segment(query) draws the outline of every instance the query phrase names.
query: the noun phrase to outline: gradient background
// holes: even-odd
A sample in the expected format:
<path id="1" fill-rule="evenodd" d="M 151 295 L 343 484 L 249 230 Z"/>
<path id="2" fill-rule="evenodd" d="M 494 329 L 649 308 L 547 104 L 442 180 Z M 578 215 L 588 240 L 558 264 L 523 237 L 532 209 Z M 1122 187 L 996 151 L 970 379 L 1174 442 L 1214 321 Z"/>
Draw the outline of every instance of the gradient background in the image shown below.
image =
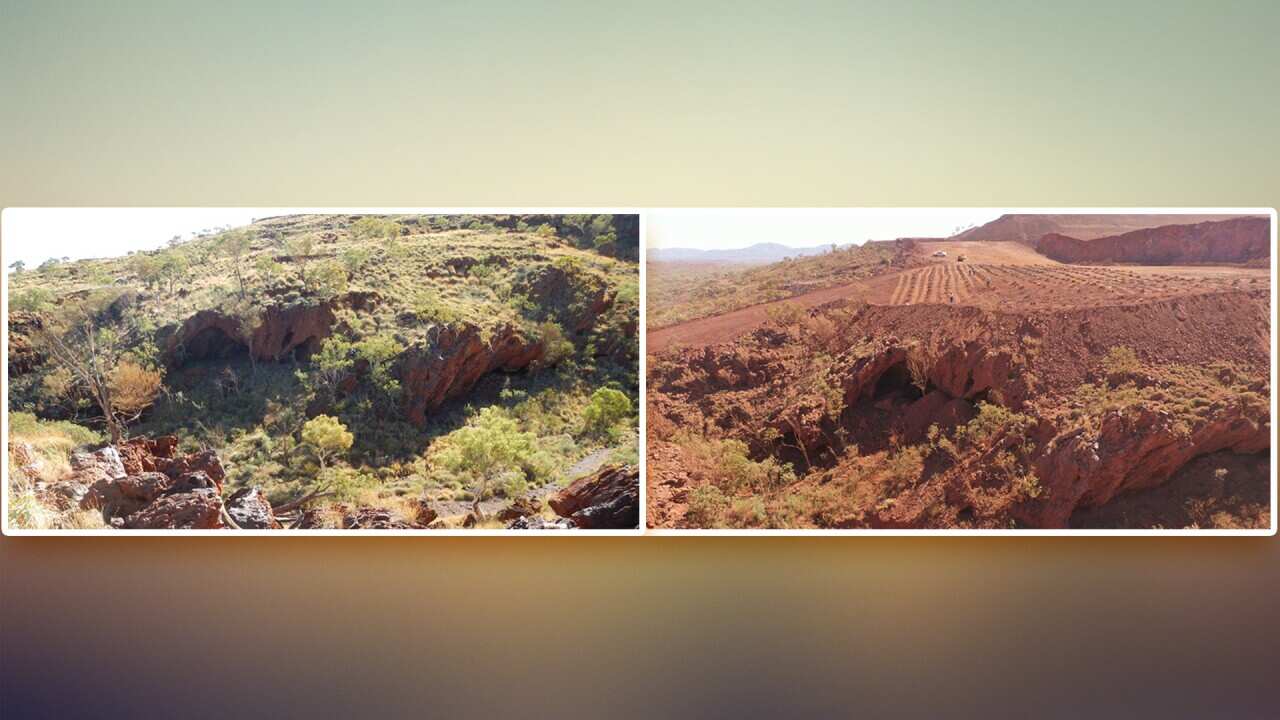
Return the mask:
<path id="1" fill-rule="evenodd" d="M 1280 206 L 1280 51 L 1276 3 L 1079 3 L 1070 8 L 939 3 L 644 3 L 625 10 L 594 3 L 442 3 L 428 10 L 396 4 L 69 4 L 0 2 L 0 205 L 963 205 Z M 717 538 L 570 539 L 264 538 L 1 538 L 0 551 L 0 710 L 6 717 L 150 714 L 177 716 L 382 714 L 580 716 L 936 714 L 1006 716 L 1275 716 L 1280 546 L 1275 539 Z"/>

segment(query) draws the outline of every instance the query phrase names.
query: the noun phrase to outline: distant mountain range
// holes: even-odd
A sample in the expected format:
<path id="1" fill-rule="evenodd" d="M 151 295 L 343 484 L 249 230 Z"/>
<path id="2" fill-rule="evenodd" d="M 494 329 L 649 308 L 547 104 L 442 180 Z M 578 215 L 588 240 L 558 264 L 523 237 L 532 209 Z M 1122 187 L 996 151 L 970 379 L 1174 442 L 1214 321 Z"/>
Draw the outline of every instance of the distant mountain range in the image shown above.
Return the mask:
<path id="1" fill-rule="evenodd" d="M 704 250 L 692 248 L 650 248 L 647 253 L 648 260 L 656 262 L 766 264 L 778 262 L 788 257 L 811 256 L 830 252 L 833 247 L 829 244 L 805 247 L 795 247 L 774 243 L 760 243 L 744 248 L 716 250 Z M 841 248 L 847 247 L 853 243 L 837 245 Z"/>

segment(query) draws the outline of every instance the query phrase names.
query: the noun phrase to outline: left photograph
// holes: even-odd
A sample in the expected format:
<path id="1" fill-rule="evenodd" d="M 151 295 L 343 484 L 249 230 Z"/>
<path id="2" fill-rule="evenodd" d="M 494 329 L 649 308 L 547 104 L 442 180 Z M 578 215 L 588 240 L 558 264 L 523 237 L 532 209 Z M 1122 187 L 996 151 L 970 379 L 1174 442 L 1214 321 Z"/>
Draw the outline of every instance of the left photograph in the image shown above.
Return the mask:
<path id="1" fill-rule="evenodd" d="M 190 208 L 9 208 L 2 221 L 6 362 L 4 522 L 5 532 L 255 531 L 475 533 L 639 532 L 639 214 Z"/>

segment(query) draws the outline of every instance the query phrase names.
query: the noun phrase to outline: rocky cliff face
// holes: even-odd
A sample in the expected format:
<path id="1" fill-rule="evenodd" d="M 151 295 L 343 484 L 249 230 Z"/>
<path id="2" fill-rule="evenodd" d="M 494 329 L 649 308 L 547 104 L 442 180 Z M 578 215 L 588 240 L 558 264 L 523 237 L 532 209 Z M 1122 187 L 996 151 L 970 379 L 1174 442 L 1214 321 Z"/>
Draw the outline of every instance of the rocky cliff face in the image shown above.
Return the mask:
<path id="1" fill-rule="evenodd" d="M 240 352 L 251 353 L 255 359 L 265 361 L 280 361 L 296 350 L 305 355 L 318 349 L 321 343 L 331 332 L 335 319 L 333 302 L 314 305 L 273 306 L 265 310 L 260 324 L 247 339 L 242 331 L 241 320 L 214 310 L 200 310 L 167 334 L 162 343 L 166 360 L 173 367 L 194 360 L 225 358 Z"/>
<path id="2" fill-rule="evenodd" d="M 1046 234 L 1038 240 L 1037 249 L 1043 254 L 1060 262 L 1090 264 L 1123 263 L 1162 265 L 1213 263 L 1244 263 L 1267 260 L 1270 256 L 1270 219 L 1263 217 L 1243 217 L 1223 221 L 1176 225 L 1168 225 L 1094 239 L 1081 239 L 1058 233 Z"/>
<path id="3" fill-rule="evenodd" d="M 41 326 L 41 320 L 36 314 L 22 311 L 13 311 L 9 313 L 8 358 L 8 372 L 10 377 L 15 377 L 29 372 L 44 362 L 44 356 L 34 346 L 31 337 Z"/>
<path id="4" fill-rule="evenodd" d="M 408 421 L 418 425 L 425 425 L 427 414 L 448 400 L 460 396 L 470 390 L 483 375 L 496 370 L 512 372 L 523 369 L 542 357 L 544 349 L 541 341 L 528 337 L 514 327 L 503 325 L 486 338 L 478 327 L 467 323 L 451 326 L 436 326 L 425 341 L 406 350 L 399 359 L 399 374 L 403 390 L 402 401 Z"/>
<path id="5" fill-rule="evenodd" d="M 1270 446 L 1269 410 L 1265 397 L 1258 395 L 1219 400 L 1192 426 L 1181 425 L 1168 411 L 1139 405 L 1105 414 L 1096 435 L 1075 429 L 1051 438 L 1035 461 L 1036 475 L 1046 490 L 1044 502 L 1023 504 L 1014 510 L 1015 517 L 1032 527 L 1066 527 L 1071 514 L 1078 509 L 1105 505 L 1122 492 L 1147 489 L 1158 486 L 1196 457 L 1224 450 L 1242 454 L 1262 451 Z"/>

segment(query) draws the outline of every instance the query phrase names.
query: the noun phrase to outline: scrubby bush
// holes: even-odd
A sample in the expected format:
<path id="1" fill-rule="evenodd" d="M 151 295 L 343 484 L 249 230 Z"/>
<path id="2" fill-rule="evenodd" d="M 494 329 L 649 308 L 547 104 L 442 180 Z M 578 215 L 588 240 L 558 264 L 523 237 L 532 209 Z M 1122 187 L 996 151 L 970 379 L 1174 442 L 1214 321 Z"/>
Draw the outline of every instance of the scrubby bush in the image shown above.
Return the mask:
<path id="1" fill-rule="evenodd" d="M 553 367 L 572 357 L 575 350 L 573 343 L 566 337 L 561 326 L 553 321 L 546 321 L 538 324 L 537 329 L 538 336 L 544 347 L 543 356 L 537 364 L 539 368 Z"/>
<path id="2" fill-rule="evenodd" d="M 318 265 L 307 281 L 308 287 L 319 297 L 326 300 L 334 297 L 346 291 L 348 283 L 348 277 L 347 272 L 343 265 L 335 261 L 328 261 Z"/>
<path id="3" fill-rule="evenodd" d="M 611 388 L 600 388 L 592 394 L 590 402 L 583 412 L 584 430 L 587 434 L 596 435 L 602 435 L 609 434 L 617 422 L 630 415 L 632 411 L 632 402 L 626 394 Z"/>
<path id="4" fill-rule="evenodd" d="M 676 442 L 684 448 L 689 472 L 696 478 L 718 487 L 730 495 L 742 493 L 763 493 L 772 491 L 793 483 L 797 478 L 790 464 L 778 462 L 773 456 L 758 462 L 749 458 L 749 448 L 743 441 L 732 439 L 713 439 L 685 435 L 677 437 Z"/>
<path id="5" fill-rule="evenodd" d="M 53 305 L 54 297 L 51 291 L 40 287 L 35 287 L 10 296 L 10 309 L 14 310 L 34 312 L 43 312 Z"/>
<path id="6" fill-rule="evenodd" d="M 724 513 L 729 505 L 729 500 L 719 488 L 711 484 L 702 484 L 689 491 L 686 517 L 692 526 L 702 528 L 714 528 L 722 526 Z"/>
<path id="7" fill-rule="evenodd" d="M 1102 362 L 1103 369 L 1110 376 L 1119 376 L 1128 375 L 1138 372 L 1142 367 L 1134 351 L 1126 346 L 1115 346 L 1109 349 Z"/>
<path id="8" fill-rule="evenodd" d="M 154 403 L 162 387 L 162 373 L 157 370 L 144 367 L 130 360 L 122 360 L 111 372 L 109 383 L 113 403 L 117 411 L 126 416 L 137 416 Z"/>
<path id="9" fill-rule="evenodd" d="M 304 424 L 301 436 L 302 442 L 310 447 L 322 470 L 330 459 L 350 449 L 354 441 L 354 436 L 338 419 L 325 415 L 319 415 Z"/>
<path id="10" fill-rule="evenodd" d="M 452 432 L 439 442 L 444 446 L 437 457 L 443 466 L 468 478 L 472 482 L 474 498 L 472 509 L 478 519 L 482 517 L 480 503 L 506 474 L 520 473 L 536 454 L 536 438 L 530 433 L 521 431 L 516 422 L 497 407 L 487 407 L 480 411 L 467 425 Z"/>
<path id="11" fill-rule="evenodd" d="M 433 290 L 427 289 L 419 291 L 413 300 L 412 307 L 414 314 L 423 321 L 449 325 L 453 324 L 462 320 L 463 316 L 457 309 L 441 299 L 438 293 Z"/>
<path id="12" fill-rule="evenodd" d="M 394 362 L 406 348 L 394 337 L 388 334 L 370 335 L 354 344 L 354 351 L 357 358 L 366 362 L 368 366 L 368 377 L 372 386 L 384 402 L 394 403 L 400 392 L 400 384 L 394 373 Z"/>

